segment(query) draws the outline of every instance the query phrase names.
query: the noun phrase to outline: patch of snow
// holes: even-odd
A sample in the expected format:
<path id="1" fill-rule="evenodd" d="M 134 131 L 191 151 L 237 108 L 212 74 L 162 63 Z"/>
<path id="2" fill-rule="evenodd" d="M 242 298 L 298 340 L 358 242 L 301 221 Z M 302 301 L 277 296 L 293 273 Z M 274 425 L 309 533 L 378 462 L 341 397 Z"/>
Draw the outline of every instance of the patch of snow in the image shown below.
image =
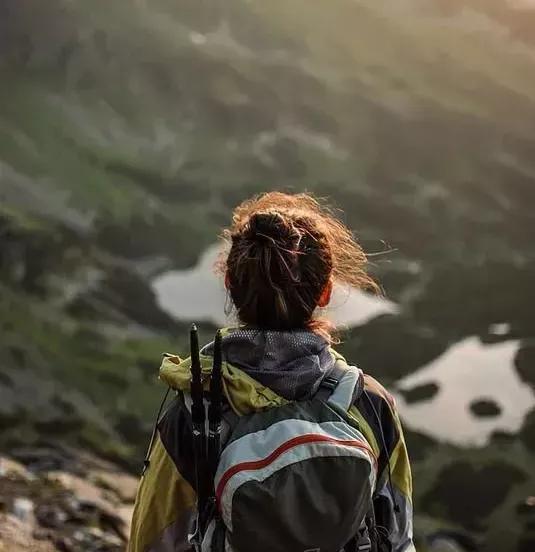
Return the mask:
<path id="1" fill-rule="evenodd" d="M 227 295 L 222 279 L 216 275 L 213 268 L 221 247 L 216 243 L 205 251 L 196 266 L 190 269 L 168 271 L 155 278 L 152 284 L 160 308 L 177 319 L 191 321 L 210 322 L 218 326 L 223 326 L 236 322 L 225 314 L 225 307 L 228 302 Z M 378 297 L 374 297 L 359 291 L 337 286 L 334 291 L 330 306 L 323 311 L 325 316 L 337 324 L 349 327 L 360 325 L 381 314 L 398 312 L 395 304 Z"/>
<path id="2" fill-rule="evenodd" d="M 511 340 L 496 344 L 487 345 L 480 342 L 479 338 L 472 337 L 461 341 L 453 346 L 443 355 L 426 366 L 399 381 L 398 388 L 405 390 L 429 381 L 435 381 L 439 386 L 439 392 L 430 401 L 408 404 L 400 393 L 396 394 L 400 413 L 407 426 L 431 435 L 441 440 L 463 445 L 485 445 L 494 431 L 501 430 L 516 433 L 521 427 L 525 417 L 535 404 L 535 396 L 530 387 L 521 381 L 514 367 L 514 359 L 520 342 Z M 469 407 L 472 402 L 484 397 L 495 401 L 501 409 L 501 414 L 491 419 L 477 417 L 472 414 Z"/>
<path id="3" fill-rule="evenodd" d="M 160 308 L 177 319 L 191 321 L 207 321 L 219 326 L 225 326 L 229 321 L 225 314 L 226 292 L 223 281 L 214 274 L 213 267 L 219 253 L 219 245 L 213 245 L 204 252 L 196 266 L 189 269 L 168 271 L 157 277 L 152 284 Z"/>

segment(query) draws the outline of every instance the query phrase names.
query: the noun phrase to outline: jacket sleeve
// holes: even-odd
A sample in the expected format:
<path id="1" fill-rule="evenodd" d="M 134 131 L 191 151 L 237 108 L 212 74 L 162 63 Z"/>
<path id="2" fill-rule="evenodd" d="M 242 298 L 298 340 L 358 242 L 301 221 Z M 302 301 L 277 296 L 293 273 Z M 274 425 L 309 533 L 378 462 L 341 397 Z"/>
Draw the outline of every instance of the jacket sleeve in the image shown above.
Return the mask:
<path id="1" fill-rule="evenodd" d="M 378 454 L 378 476 L 374 499 L 374 509 L 377 527 L 383 534 L 387 535 L 392 547 L 392 552 L 414 552 L 413 535 L 412 479 L 408 453 L 401 424 L 393 398 L 379 383 L 369 376 L 365 376 L 365 393 L 359 400 L 357 405 L 364 431 L 372 442 Z"/>
<path id="2" fill-rule="evenodd" d="M 389 534 L 393 552 L 414 552 L 413 535 L 412 479 L 407 450 L 401 426 L 396 413 L 393 418 L 398 422 L 399 437 L 391 455 L 390 462 L 391 480 L 386 477 L 382 477 L 376 490 L 376 496 L 374 503 L 377 524 L 386 528 Z"/>
<path id="3" fill-rule="evenodd" d="M 175 403 L 159 425 L 157 435 L 150 456 L 150 463 L 140 482 L 133 513 L 128 552 L 186 552 L 191 550 L 187 538 L 195 508 L 196 494 L 187 475 L 187 469 L 179 471 L 173 450 L 170 450 L 168 441 L 174 436 L 183 442 L 179 435 L 187 430 L 185 417 Z"/>
<path id="4" fill-rule="evenodd" d="M 192 488 L 179 473 L 158 436 L 152 451 L 150 464 L 146 472 L 141 479 L 138 490 L 133 513 L 128 552 L 185 552 L 190 550 L 187 540 L 187 535 L 190 525 L 190 521 L 195 502 L 195 494 Z"/>

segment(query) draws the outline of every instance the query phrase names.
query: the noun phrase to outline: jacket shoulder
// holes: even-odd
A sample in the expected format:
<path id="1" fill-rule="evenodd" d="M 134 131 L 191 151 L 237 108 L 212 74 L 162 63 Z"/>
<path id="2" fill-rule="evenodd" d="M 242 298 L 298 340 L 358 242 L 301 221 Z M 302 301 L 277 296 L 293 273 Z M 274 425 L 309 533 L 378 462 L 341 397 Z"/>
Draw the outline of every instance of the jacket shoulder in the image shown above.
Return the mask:
<path id="1" fill-rule="evenodd" d="M 367 393 L 371 394 L 380 399 L 386 402 L 390 406 L 392 410 L 396 410 L 396 403 L 394 398 L 378 380 L 368 374 L 363 373 L 364 383 L 364 389 Z"/>

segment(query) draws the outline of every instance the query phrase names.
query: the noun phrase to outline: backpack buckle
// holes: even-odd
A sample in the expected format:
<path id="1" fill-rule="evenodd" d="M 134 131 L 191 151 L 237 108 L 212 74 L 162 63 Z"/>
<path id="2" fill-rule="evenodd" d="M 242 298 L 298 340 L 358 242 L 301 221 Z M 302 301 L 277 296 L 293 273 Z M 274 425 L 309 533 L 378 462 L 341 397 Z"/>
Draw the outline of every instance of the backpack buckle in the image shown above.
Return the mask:
<path id="1" fill-rule="evenodd" d="M 188 544 L 192 546 L 195 552 L 200 552 L 201 548 L 201 544 L 202 538 L 200 531 L 200 521 L 197 515 L 193 520 L 193 525 L 191 528 L 191 532 L 189 532 L 187 536 Z"/>
<path id="2" fill-rule="evenodd" d="M 360 530 L 356 540 L 356 548 L 357 552 L 366 552 L 372 549 L 372 544 L 368 529 L 366 526 Z"/>
<path id="3" fill-rule="evenodd" d="M 333 390 L 338 386 L 339 380 L 336 378 L 332 376 L 327 376 L 322 379 L 320 386 L 328 389 Z"/>
<path id="4" fill-rule="evenodd" d="M 371 540 L 369 528 L 365 520 L 364 519 L 354 540 L 355 546 L 354 550 L 357 552 L 367 552 L 372 550 L 372 540 Z"/>

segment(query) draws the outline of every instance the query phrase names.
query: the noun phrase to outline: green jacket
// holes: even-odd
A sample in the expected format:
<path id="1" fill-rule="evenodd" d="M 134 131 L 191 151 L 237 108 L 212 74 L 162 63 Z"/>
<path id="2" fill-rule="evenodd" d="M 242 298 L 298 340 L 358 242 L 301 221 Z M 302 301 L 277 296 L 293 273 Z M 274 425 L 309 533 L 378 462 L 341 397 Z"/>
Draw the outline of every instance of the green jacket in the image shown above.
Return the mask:
<path id="1" fill-rule="evenodd" d="M 187 543 L 187 534 L 195 507 L 196 496 L 193 487 L 194 476 L 192 461 L 193 456 L 189 415 L 184 406 L 183 394 L 188 394 L 190 383 L 190 359 L 181 361 L 176 355 L 165 355 L 160 371 L 160 379 L 175 391 L 176 397 L 158 424 L 148 467 L 140 482 L 134 509 L 128 552 L 178 552 L 191 550 Z M 364 375 L 365 387 L 375 408 L 376 414 L 368 401 L 358 400 L 349 413 L 359 425 L 379 460 L 379 473 L 374 498 L 374 506 L 377 524 L 387 529 L 395 552 L 414 551 L 412 540 L 412 487 L 410 466 L 401 425 L 393 399 L 385 389 L 372 377 Z M 230 406 L 239 416 L 284 404 L 288 401 L 234 365 L 224 362 L 223 367 L 223 382 L 224 392 Z M 202 372 L 208 375 L 211 369 L 212 357 L 201 354 Z M 329 348 L 330 354 L 337 359 L 343 358 Z M 391 485 L 388 476 L 388 455 L 390 465 Z"/>

